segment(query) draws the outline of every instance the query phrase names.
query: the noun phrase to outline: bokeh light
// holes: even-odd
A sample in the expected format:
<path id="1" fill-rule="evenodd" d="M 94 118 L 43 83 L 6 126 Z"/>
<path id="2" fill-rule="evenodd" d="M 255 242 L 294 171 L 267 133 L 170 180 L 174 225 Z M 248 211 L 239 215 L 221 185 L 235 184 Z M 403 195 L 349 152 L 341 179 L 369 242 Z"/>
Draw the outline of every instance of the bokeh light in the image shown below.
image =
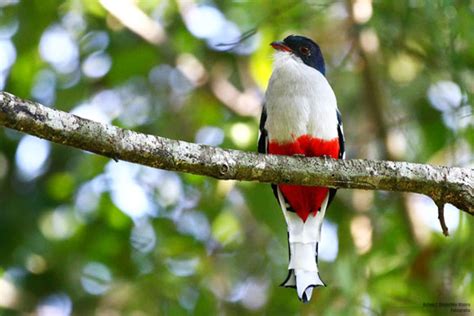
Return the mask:
<path id="1" fill-rule="evenodd" d="M 211 6 L 205 5 L 200 6 L 193 6 L 187 11 L 185 15 L 185 19 L 186 25 L 191 33 L 195 36 L 199 38 L 209 39 L 214 37 L 221 31 L 224 26 L 225 22 L 225 18 L 223 14 L 216 8 Z"/>
<path id="2" fill-rule="evenodd" d="M 12 66 L 15 61 L 16 57 L 16 50 L 11 40 L 5 39 L 0 39 L 0 72 L 4 72 L 7 70 Z"/>
<path id="3" fill-rule="evenodd" d="M 56 88 L 57 80 L 56 76 L 53 71 L 49 70 L 43 70 L 36 74 L 33 86 L 31 92 L 31 94 L 36 101 L 40 102 L 45 105 L 51 105 L 54 103 L 56 95 Z"/>
<path id="4" fill-rule="evenodd" d="M 42 58 L 53 66 L 55 70 L 61 73 L 71 73 L 78 67 L 79 61 L 79 49 L 77 44 L 69 33 L 60 25 L 53 25 L 43 33 L 39 46 L 39 50 Z"/>
<path id="5" fill-rule="evenodd" d="M 60 206 L 52 211 L 44 213 L 39 220 L 39 227 L 44 236 L 49 239 L 53 240 L 57 240 L 66 239 L 70 237 L 75 233 L 77 229 L 79 224 L 72 211 L 68 206 Z"/>
<path id="6" fill-rule="evenodd" d="M 18 146 L 16 153 L 15 160 L 20 178 L 25 181 L 30 181 L 44 173 L 46 170 L 47 161 L 51 150 L 51 145 L 48 141 L 27 135 L 22 138 Z"/>
<path id="7" fill-rule="evenodd" d="M 459 86 L 455 83 L 451 81 L 438 81 L 430 86 L 428 90 L 428 98 L 433 107 L 442 112 L 450 111 L 460 106 L 463 98 L 461 90 Z"/>
<path id="8" fill-rule="evenodd" d="M 72 309 L 73 305 L 71 300 L 69 296 L 63 293 L 58 293 L 60 294 L 55 294 L 48 296 L 41 301 L 38 305 L 36 309 L 36 314 L 39 316 L 68 316 L 72 314 Z"/>
<path id="9" fill-rule="evenodd" d="M 143 219 L 143 220 L 137 222 L 134 226 L 131 233 L 130 239 L 133 247 L 140 252 L 144 253 L 148 253 L 154 250 L 156 243 L 156 236 L 153 227 L 147 220 Z"/>
<path id="10" fill-rule="evenodd" d="M 168 258 L 166 261 L 168 269 L 175 275 L 181 277 L 187 277 L 192 275 L 195 273 L 199 263 L 199 259 L 197 258 L 185 259 L 177 259 Z"/>
<path id="11" fill-rule="evenodd" d="M 338 226 L 334 223 L 327 219 L 326 219 L 322 225 L 321 234 L 321 241 L 318 246 L 318 258 L 323 261 L 332 262 L 337 258 L 339 248 L 338 231 L 337 233 Z"/>
<path id="12" fill-rule="evenodd" d="M 222 129 L 217 127 L 207 126 L 200 128 L 196 134 L 195 141 L 195 142 L 199 144 L 203 144 L 211 146 L 218 146 L 223 143 L 224 137 L 224 133 Z"/>
<path id="13" fill-rule="evenodd" d="M 88 262 L 82 270 L 81 282 L 82 286 L 87 293 L 94 295 L 100 295 L 109 290 L 112 280 L 112 275 L 108 267 L 101 263 L 97 262 Z"/>
<path id="14" fill-rule="evenodd" d="M 94 53 L 88 56 L 83 62 L 82 66 L 82 70 L 85 75 L 90 78 L 100 78 L 106 75 L 110 69 L 112 65 L 112 60 L 108 54 L 99 52 L 100 53 Z"/>
<path id="15" fill-rule="evenodd" d="M 156 215 L 157 209 L 150 195 L 136 179 L 140 166 L 129 163 L 119 162 L 110 162 L 106 168 L 106 174 L 110 185 L 111 199 L 118 208 L 133 219 L 139 219 L 148 216 L 152 216 Z"/>
<path id="16" fill-rule="evenodd" d="M 196 239 L 202 241 L 207 240 L 210 236 L 210 231 L 211 231 L 209 222 L 206 216 L 202 212 L 190 210 L 183 213 L 177 222 L 177 227 L 180 232 L 184 234 L 188 234 L 192 236 Z"/>

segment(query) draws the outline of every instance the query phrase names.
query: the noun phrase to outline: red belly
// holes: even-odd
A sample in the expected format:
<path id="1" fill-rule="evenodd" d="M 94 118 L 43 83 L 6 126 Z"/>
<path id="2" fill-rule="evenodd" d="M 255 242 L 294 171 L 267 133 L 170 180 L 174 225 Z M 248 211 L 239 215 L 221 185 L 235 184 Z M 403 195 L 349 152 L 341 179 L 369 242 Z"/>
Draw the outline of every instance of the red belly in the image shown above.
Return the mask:
<path id="1" fill-rule="evenodd" d="M 337 137 L 331 140 L 324 140 L 307 135 L 303 135 L 290 143 L 279 143 L 273 140 L 269 141 L 268 153 L 279 155 L 303 155 L 309 157 L 319 157 L 325 155 L 337 159 L 339 154 L 339 141 Z M 291 206 L 304 222 L 310 214 L 316 215 L 328 193 L 329 189 L 324 187 L 317 187 L 290 185 L 279 184 L 278 186 L 283 195 Z"/>

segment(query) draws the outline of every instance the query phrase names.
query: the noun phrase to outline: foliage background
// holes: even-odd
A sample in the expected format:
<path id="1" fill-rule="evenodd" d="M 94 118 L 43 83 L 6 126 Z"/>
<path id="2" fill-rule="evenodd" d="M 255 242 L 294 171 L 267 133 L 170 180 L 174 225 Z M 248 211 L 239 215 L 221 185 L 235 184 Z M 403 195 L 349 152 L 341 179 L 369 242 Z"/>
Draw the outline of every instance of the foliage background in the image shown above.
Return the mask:
<path id="1" fill-rule="evenodd" d="M 473 303 L 474 221 L 451 206 L 446 209 L 451 238 L 444 238 L 438 227 L 434 202 L 419 195 L 341 190 L 327 214 L 320 261 L 321 275 L 329 287 L 316 290 L 310 304 L 302 305 L 293 291 L 277 287 L 287 274 L 286 225 L 268 186 L 256 183 L 239 183 L 161 171 L 120 162 L 52 144 L 10 130 L 0 129 L 0 315 L 28 312 L 43 315 L 95 314 L 100 315 L 211 314 L 400 315 L 451 314 L 450 308 L 428 305 L 437 302 Z M 471 101 L 474 90 L 474 3 L 470 1 L 369 1 L 201 1 L 141 0 L 137 1 L 53 0 L 36 1 L 2 0 L 0 4 L 0 88 L 15 94 L 66 111 L 116 125 L 166 137 L 252 151 L 256 150 L 257 127 L 260 106 L 271 69 L 271 49 L 268 44 L 289 34 L 304 34 L 319 42 L 327 62 L 327 76 L 336 93 L 345 124 L 348 158 L 387 159 L 468 167 L 473 165 L 474 128 Z M 218 45 L 235 43 L 244 35 L 251 35 L 238 45 Z M 124 14 L 115 13 L 113 2 Z"/>

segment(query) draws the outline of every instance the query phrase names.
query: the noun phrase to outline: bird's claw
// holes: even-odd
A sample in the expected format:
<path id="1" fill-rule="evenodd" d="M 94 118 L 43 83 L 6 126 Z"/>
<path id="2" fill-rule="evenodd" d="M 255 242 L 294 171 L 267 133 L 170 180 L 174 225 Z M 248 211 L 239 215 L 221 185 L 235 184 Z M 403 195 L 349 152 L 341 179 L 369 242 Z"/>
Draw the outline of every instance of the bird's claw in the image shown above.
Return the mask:
<path id="1" fill-rule="evenodd" d="M 293 154 L 293 157 L 297 157 L 302 158 L 307 157 L 303 154 Z"/>

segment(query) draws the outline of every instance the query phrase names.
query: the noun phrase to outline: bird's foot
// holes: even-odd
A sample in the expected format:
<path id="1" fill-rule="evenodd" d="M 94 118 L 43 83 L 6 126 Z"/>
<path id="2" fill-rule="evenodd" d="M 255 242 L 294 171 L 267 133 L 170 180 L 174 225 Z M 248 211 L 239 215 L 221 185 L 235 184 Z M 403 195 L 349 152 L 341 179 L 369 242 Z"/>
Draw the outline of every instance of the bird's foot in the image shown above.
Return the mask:
<path id="1" fill-rule="evenodd" d="M 302 158 L 307 157 L 303 154 L 294 154 L 291 156 L 296 157 Z"/>

